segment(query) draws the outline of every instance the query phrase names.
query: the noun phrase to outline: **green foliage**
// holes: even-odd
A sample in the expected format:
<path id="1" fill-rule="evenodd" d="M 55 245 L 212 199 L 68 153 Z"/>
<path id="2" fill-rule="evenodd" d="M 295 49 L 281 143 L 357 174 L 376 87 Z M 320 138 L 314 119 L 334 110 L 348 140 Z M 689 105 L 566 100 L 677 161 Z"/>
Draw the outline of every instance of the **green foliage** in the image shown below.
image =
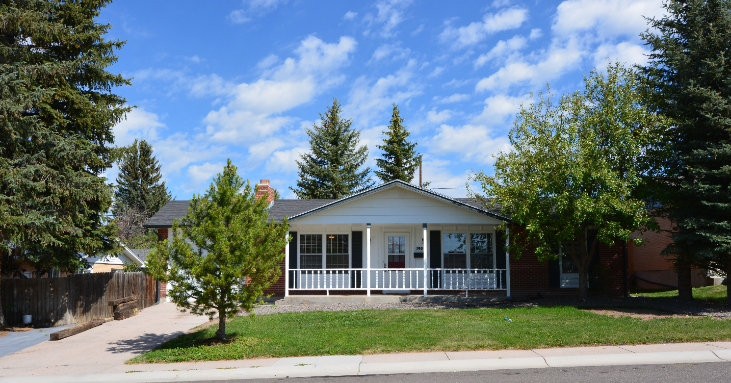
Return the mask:
<path id="1" fill-rule="evenodd" d="M 731 327 L 726 320 L 695 318 L 670 318 L 645 320 L 627 317 L 618 318 L 586 312 L 574 307 L 552 307 L 440 310 L 426 309 L 402 310 L 320 311 L 239 317 L 233 319 L 230 323 L 233 341 L 227 344 L 207 345 L 193 342 L 211 337 L 215 329 L 210 327 L 170 340 L 155 349 L 132 359 L 130 363 L 148 363 L 250 359 L 254 358 L 332 355 L 346 355 L 409 352 L 520 349 L 705 341 L 722 341 L 731 339 Z"/>
<path id="2" fill-rule="evenodd" d="M 370 168 L 361 169 L 368 157 L 368 150 L 365 145 L 359 147 L 360 132 L 351 127 L 353 121 L 340 118 L 341 108 L 339 102 L 335 99 L 325 115 L 320 114 L 321 120 L 320 126 L 316 125 L 306 131 L 311 148 L 311 153 L 303 154 L 297 163 L 299 170 L 299 178 L 296 188 L 289 187 L 301 199 L 337 199 L 371 187 L 375 184 L 370 179 Z"/>
<path id="3" fill-rule="evenodd" d="M 112 191 L 100 175 L 112 165 L 113 127 L 129 109 L 122 98 L 112 93 L 112 88 L 130 84 L 126 78 L 106 71 L 117 59 L 113 51 L 122 47 L 122 41 L 106 41 L 103 37 L 110 27 L 93 21 L 109 0 L 92 0 L 83 2 L 31 0 L 7 0 L 0 3 L 0 143 L 0 251 L 57 269 L 74 271 L 83 265 L 82 254 L 92 255 L 108 252 L 115 247 L 113 225 L 106 225 L 103 215 L 111 205 Z M 0 313 L 0 324 L 5 321 Z"/>
<path id="4" fill-rule="evenodd" d="M 416 143 L 411 143 L 406 140 L 410 134 L 402 124 L 403 120 L 399 115 L 398 107 L 394 103 L 392 117 L 387 131 L 383 132 L 386 136 L 383 140 L 384 145 L 378 145 L 377 148 L 383 151 L 383 157 L 376 159 L 378 170 L 374 172 L 384 183 L 397 179 L 409 183 L 413 178 L 420 161 L 419 155 L 415 151 Z"/>
<path id="5" fill-rule="evenodd" d="M 113 210 L 114 216 L 118 215 L 124 210 L 133 207 L 142 212 L 149 218 L 162 208 L 171 198 L 160 173 L 161 166 L 153 155 L 152 146 L 144 140 L 136 140 L 133 144 L 126 148 L 121 156 L 120 167 L 115 193 L 115 202 Z"/>
<path id="6" fill-rule="evenodd" d="M 124 263 L 123 267 L 123 271 L 126 272 L 145 272 L 146 270 L 139 265 L 135 263 Z"/>
<path id="7" fill-rule="evenodd" d="M 280 271 L 278 264 L 284 257 L 283 249 L 288 242 L 288 226 L 287 222 L 268 224 L 268 204 L 265 198 L 256 199 L 254 189 L 237 174 L 237 168 L 229 161 L 222 174 L 218 174 L 204 196 L 197 195 L 191 200 L 188 214 L 180 223 L 176 220 L 173 227 L 173 233 L 178 233 L 170 244 L 167 240 L 159 243 L 156 249 L 148 255 L 146 264 L 151 275 L 158 280 L 172 282 L 172 288 L 167 295 L 179 306 L 193 313 L 207 315 L 211 318 L 217 313 L 219 317 L 218 338 L 225 338 L 225 318 L 238 314 L 241 310 L 250 311 L 258 297 L 263 296 L 264 290 L 277 281 Z"/>
<path id="8" fill-rule="evenodd" d="M 731 64 L 728 59 L 731 48 L 731 0 L 715 0 L 707 1 L 693 0 L 688 1 L 669 1 L 665 3 L 666 15 L 658 19 L 649 19 L 653 32 L 648 31 L 642 35 L 652 49 L 648 65 L 641 69 L 656 94 L 654 101 L 659 112 L 673 120 L 673 125 L 666 130 L 665 136 L 670 145 L 670 154 L 665 157 L 656 191 L 670 219 L 674 222 L 673 245 L 667 248 L 689 267 L 691 263 L 731 272 L 731 170 Z M 688 281 L 685 290 L 691 289 Z"/>
<path id="9" fill-rule="evenodd" d="M 608 67 L 606 76 L 594 71 L 585 80 L 585 91 L 563 96 L 557 104 L 553 103 L 551 95 L 540 94 L 537 102 L 521 109 L 509 136 L 513 151 L 497 155 L 492 177 L 479 171 L 472 178 L 480 183 L 484 195 L 476 197 L 511 218 L 513 223 L 521 226 L 510 242 L 511 254 L 517 257 L 533 248 L 537 258 L 543 261 L 557 258 L 559 247 L 569 254 L 579 269 L 580 297 L 587 298 L 587 273 L 598 242 L 612 245 L 616 240 L 627 241 L 631 233 L 650 223 L 644 202 L 632 194 L 642 181 L 639 164 L 644 149 L 656 139 L 656 132 L 663 124 L 663 119 L 649 112 L 643 104 L 643 94 L 636 73 L 615 63 Z M 588 230 L 596 230 L 596 238 L 588 242 Z"/>

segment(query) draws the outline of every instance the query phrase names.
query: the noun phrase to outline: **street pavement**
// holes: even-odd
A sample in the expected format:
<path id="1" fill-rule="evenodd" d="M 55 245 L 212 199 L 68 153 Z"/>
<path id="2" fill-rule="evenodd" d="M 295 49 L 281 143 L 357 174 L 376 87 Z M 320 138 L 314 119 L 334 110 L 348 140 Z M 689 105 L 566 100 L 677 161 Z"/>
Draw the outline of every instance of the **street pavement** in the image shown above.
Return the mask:
<path id="1" fill-rule="evenodd" d="M 11 332 L 5 336 L 0 338 L 0 358 L 38 344 L 48 340 L 51 333 L 75 326 L 76 325 L 68 325 L 50 328 L 42 328 L 21 332 Z"/>
<path id="2" fill-rule="evenodd" d="M 257 359 L 191 363 L 118 365 L 97 374 L 46 375 L 0 377 L 0 383 L 9 382 L 37 383 L 54 382 L 160 382 L 244 380 L 248 379 L 362 376 L 381 376 L 385 379 L 396 374 L 413 374 L 482 371 L 511 371 L 515 374 L 528 374 L 528 371 L 551 370 L 563 371 L 569 368 L 690 364 L 708 365 L 718 370 L 729 371 L 731 359 L 731 342 L 696 343 L 560 348 L 546 349 L 416 353 Z M 730 375 L 720 375 L 721 382 Z"/>

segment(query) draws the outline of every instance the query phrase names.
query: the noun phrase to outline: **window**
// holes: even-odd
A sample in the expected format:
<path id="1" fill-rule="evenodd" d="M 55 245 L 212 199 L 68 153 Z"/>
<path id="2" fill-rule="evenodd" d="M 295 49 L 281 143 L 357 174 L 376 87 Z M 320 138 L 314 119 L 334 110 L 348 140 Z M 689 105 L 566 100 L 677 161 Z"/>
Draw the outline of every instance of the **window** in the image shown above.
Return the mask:
<path id="1" fill-rule="evenodd" d="M 348 235 L 338 234 L 326 234 L 326 268 L 330 269 L 333 268 L 349 268 L 349 256 Z"/>
<path id="2" fill-rule="evenodd" d="M 444 268 L 451 269 L 453 268 L 462 269 L 467 267 L 466 262 L 466 234 L 444 234 L 443 237 L 444 261 Z"/>
<path id="3" fill-rule="evenodd" d="M 322 235 L 318 234 L 313 235 L 311 234 L 300 235 L 300 269 L 322 269 Z"/>
<path id="4" fill-rule="evenodd" d="M 470 236 L 470 269 L 493 269 L 494 267 L 493 262 L 492 233 L 472 233 Z"/>
<path id="5" fill-rule="evenodd" d="M 578 287 L 579 281 L 579 275 L 578 268 L 570 254 L 563 248 L 561 250 L 561 256 L 559 259 L 560 262 L 561 276 L 560 284 L 562 288 L 574 288 Z M 574 241 L 571 246 L 573 247 L 576 252 L 580 251 L 578 241 Z"/>

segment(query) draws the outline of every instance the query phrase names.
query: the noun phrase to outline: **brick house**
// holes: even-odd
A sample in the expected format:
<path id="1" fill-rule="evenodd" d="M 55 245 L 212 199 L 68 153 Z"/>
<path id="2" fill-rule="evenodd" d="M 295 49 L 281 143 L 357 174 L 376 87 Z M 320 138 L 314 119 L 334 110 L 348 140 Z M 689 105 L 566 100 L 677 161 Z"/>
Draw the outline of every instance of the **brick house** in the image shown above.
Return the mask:
<path id="1" fill-rule="evenodd" d="M 569 256 L 543 264 L 529 251 L 517 260 L 507 253 L 504 244 L 510 233 L 497 228 L 506 218 L 485 209 L 473 200 L 466 198 L 453 198 L 397 180 L 389 182 L 338 200 L 272 200 L 270 207 L 270 219 L 279 223 L 287 216 L 293 241 L 284 249 L 285 257 L 280 266 L 283 275 L 267 292 L 276 296 L 325 294 L 378 294 L 382 293 L 425 294 L 459 292 L 509 296 L 558 295 L 576 295 L 578 291 L 578 273 Z M 627 273 L 622 243 L 607 246 L 600 243 L 596 252 L 590 283 L 593 289 L 612 295 L 623 295 Z M 161 239 L 171 238 L 173 221 L 187 215 L 189 201 L 171 201 L 145 223 L 145 227 L 156 228 Z M 273 196 L 268 180 L 262 180 L 257 187 L 257 194 Z"/>

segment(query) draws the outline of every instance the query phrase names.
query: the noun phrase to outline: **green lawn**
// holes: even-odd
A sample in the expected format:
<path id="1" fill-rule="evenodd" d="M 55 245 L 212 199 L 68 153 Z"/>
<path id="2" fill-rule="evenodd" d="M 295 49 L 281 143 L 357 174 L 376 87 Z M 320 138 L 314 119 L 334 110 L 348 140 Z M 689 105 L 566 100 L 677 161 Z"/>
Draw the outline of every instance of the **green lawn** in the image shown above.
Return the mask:
<path id="1" fill-rule="evenodd" d="M 727 303 L 727 287 L 722 285 L 715 286 L 710 286 L 695 288 L 693 290 L 693 297 L 697 299 L 720 303 Z M 670 289 L 668 290 L 649 290 L 637 291 L 631 295 L 655 298 L 670 298 L 678 296 L 678 289 Z"/>
<path id="2" fill-rule="evenodd" d="M 569 346 L 731 340 L 731 321 L 706 318 L 671 318 L 642 320 L 629 317 L 615 318 L 582 311 L 574 307 L 537 307 L 535 308 L 426 310 L 375 310 L 291 313 L 235 318 L 227 324 L 227 334 L 235 336 L 235 341 L 222 345 L 195 345 L 194 341 L 214 336 L 217 325 L 172 340 L 151 351 L 131 359 L 129 363 L 200 361 L 270 357 L 382 353 L 444 350 L 520 349 Z"/>

